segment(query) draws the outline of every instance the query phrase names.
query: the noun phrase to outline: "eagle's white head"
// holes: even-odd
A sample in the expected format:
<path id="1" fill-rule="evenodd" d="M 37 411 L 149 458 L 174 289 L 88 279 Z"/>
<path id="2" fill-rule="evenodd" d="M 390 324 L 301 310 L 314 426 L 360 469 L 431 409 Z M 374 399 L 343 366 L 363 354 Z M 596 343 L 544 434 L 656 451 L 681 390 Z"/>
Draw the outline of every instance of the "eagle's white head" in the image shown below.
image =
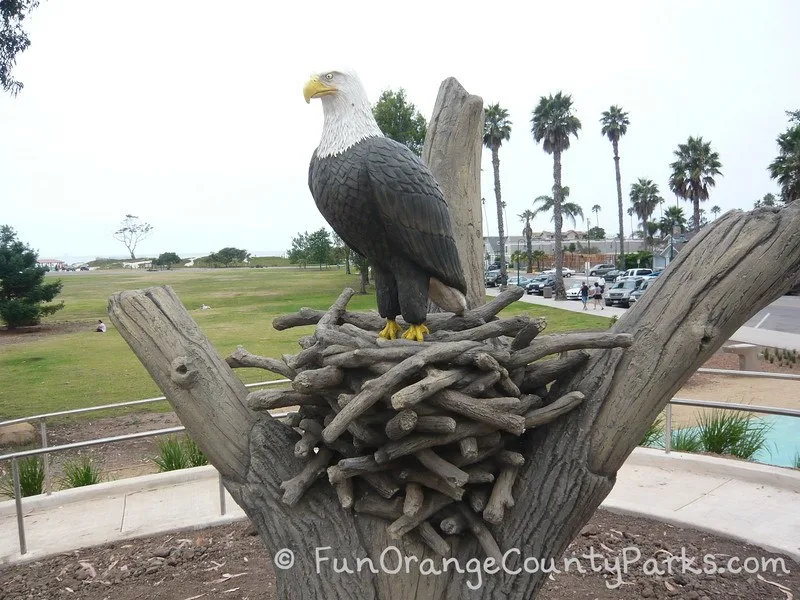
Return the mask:
<path id="1" fill-rule="evenodd" d="M 383 135 L 374 118 L 370 104 L 363 86 L 358 76 L 353 71 L 332 70 L 313 75 L 305 85 L 303 91 L 307 104 L 313 98 L 321 98 L 324 114 L 324 124 L 320 144 L 317 150 L 317 158 L 324 158 L 340 154 L 360 141 L 372 137 L 379 137 Z"/>

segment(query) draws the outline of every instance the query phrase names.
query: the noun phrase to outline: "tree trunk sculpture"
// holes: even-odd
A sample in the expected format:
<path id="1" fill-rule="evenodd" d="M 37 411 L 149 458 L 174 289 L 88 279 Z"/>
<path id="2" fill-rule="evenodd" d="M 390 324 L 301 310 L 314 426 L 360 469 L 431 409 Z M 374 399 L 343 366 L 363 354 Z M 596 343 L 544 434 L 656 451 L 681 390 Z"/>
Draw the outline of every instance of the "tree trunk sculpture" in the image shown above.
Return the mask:
<path id="1" fill-rule="evenodd" d="M 372 573 L 364 562 L 361 574 L 337 573 L 334 566 L 356 569 L 356 559 L 370 557 L 378 567 L 382 551 L 391 568 L 398 554 L 441 561 L 440 553 L 459 559 L 461 566 L 518 548 L 522 557 L 558 558 L 614 486 L 616 473 L 664 405 L 700 365 L 749 318 L 800 280 L 800 203 L 781 209 L 762 209 L 746 214 L 731 212 L 699 232 L 649 291 L 608 333 L 540 336 L 541 321 L 521 318 L 495 320 L 496 311 L 519 296 L 519 288 L 510 288 L 503 296 L 458 318 L 442 313 L 430 320 L 431 342 L 378 342 L 368 331 L 381 324 L 376 314 L 347 312 L 347 290 L 327 313 L 306 309 L 275 321 L 278 327 L 318 323 L 315 335 L 301 338 L 302 351 L 283 360 L 254 357 L 242 350 L 223 361 L 168 287 L 117 293 L 109 301 L 111 319 L 170 401 L 184 425 L 221 474 L 226 487 L 252 520 L 276 564 L 278 595 L 283 598 L 430 600 L 534 598 L 546 580 L 544 572 L 483 574 L 477 590 L 475 573 L 421 574 L 416 562 L 407 573 Z M 293 379 L 293 391 L 248 393 L 228 365 L 267 368 Z M 280 420 L 261 409 L 300 403 L 304 410 Z M 482 468 L 457 467 L 461 457 L 488 449 Z M 454 489 L 468 490 L 461 502 L 445 495 Z M 377 401 L 366 409 L 352 409 L 368 396 Z M 343 389 L 360 378 L 364 382 L 359 389 Z M 508 567 L 519 567 L 519 559 L 509 554 Z M 464 377 L 442 372 L 467 368 Z M 490 438 L 503 444 L 492 454 Z M 560 354 L 555 360 L 538 360 L 547 354 Z M 361 456 L 339 459 L 355 449 Z M 480 487 L 489 493 L 474 502 Z"/>
<path id="2" fill-rule="evenodd" d="M 457 80 L 452 77 L 442 81 L 424 144 L 422 158 L 431 170 L 440 186 L 448 203 L 452 217 L 455 240 L 467 282 L 467 308 L 474 308 L 483 303 L 484 294 L 483 265 L 484 246 L 482 236 L 480 182 L 483 123 L 483 102 L 480 97 L 469 94 Z"/>

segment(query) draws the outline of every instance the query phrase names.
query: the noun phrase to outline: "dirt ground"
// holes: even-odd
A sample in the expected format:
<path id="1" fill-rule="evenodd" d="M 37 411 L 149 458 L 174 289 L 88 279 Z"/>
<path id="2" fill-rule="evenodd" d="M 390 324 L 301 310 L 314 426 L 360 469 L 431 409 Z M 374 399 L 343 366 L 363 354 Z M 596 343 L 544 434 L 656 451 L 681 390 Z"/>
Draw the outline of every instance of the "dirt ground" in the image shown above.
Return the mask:
<path id="1" fill-rule="evenodd" d="M 781 558 L 758 549 L 703 533 L 644 520 L 599 511 L 567 550 L 566 557 L 576 557 L 585 572 L 580 574 L 575 562 L 568 573 L 563 572 L 563 560 L 555 563 L 562 573 L 554 575 L 540 595 L 539 600 L 638 600 L 642 598 L 688 600 L 792 600 L 800 597 L 800 565 L 787 558 L 764 566 L 764 559 Z M 0 600 L 30 600 L 64 598 L 92 600 L 276 600 L 275 571 L 260 541 L 246 522 L 229 526 L 176 533 L 66 553 L 29 564 L 0 569 Z M 615 559 L 621 560 L 627 555 L 632 561 L 626 572 L 613 568 Z M 736 569 L 741 564 L 748 572 L 730 572 L 728 564 Z M 594 552 L 597 571 L 593 571 L 589 557 Z M 604 558 L 609 561 L 610 569 L 602 568 Z M 634 561 L 637 549 L 642 558 Z M 739 562 L 728 563 L 734 556 Z"/>
<path id="2" fill-rule="evenodd" d="M 73 333 L 83 331 L 94 331 L 97 325 L 97 320 L 83 321 L 55 322 L 37 326 L 23 327 L 10 330 L 5 328 L 0 328 L 0 345 L 12 344 L 16 343 L 27 342 L 55 335 Z"/>

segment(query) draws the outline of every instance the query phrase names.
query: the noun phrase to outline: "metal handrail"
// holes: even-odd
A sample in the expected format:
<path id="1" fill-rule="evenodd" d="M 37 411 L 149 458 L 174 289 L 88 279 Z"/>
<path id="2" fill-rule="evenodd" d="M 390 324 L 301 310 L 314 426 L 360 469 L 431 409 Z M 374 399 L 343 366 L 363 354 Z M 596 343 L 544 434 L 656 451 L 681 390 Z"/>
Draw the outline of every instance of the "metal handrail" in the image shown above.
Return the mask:
<path id="1" fill-rule="evenodd" d="M 0 427 L 8 425 L 38 420 L 61 416 L 80 414 L 90 412 L 152 403 L 166 400 L 165 396 L 160 396 L 152 398 L 88 407 L 53 412 L 18 418 L 4 421 L 0 421 Z M 281 379 L 245 384 L 245 388 L 289 383 L 290 379 Z"/>
<path id="2" fill-rule="evenodd" d="M 696 371 L 700 373 L 735 376 L 742 377 L 779 379 L 788 380 L 796 380 L 800 381 L 800 374 L 779 373 L 752 371 L 725 369 L 700 368 Z"/>
<path id="3" fill-rule="evenodd" d="M 730 403 L 715 401 L 709 401 L 674 398 L 670 400 L 670 404 L 708 408 L 716 408 L 730 410 L 734 410 L 784 416 L 796 417 L 800 418 L 800 410 L 776 407 L 772 407 L 734 403 Z"/>
<path id="4" fill-rule="evenodd" d="M 122 441 L 152 437 L 185 431 L 185 426 L 173 427 L 121 435 L 53 446 L 45 446 L 41 448 L 0 455 L 0 460 L 11 460 L 12 470 L 12 477 L 20 554 L 23 555 L 27 553 L 27 546 L 24 527 L 24 520 L 22 508 L 22 496 L 20 486 L 20 477 L 17 459 L 44 454 L 46 460 L 50 453 L 93 446 Z M 226 515 L 226 507 L 225 490 L 221 474 L 218 473 L 219 485 L 219 501 L 220 515 Z M 275 418 L 286 417 L 287 412 L 271 414 Z M 44 477 L 49 478 L 47 472 Z M 45 465 L 49 461 L 45 460 Z"/>
<path id="5" fill-rule="evenodd" d="M 0 425 L 39 419 L 42 425 L 43 447 L 35 449 L 0 455 L 0 460 L 11 460 L 16 512 L 18 527 L 20 554 L 27 554 L 27 547 L 25 537 L 19 474 L 17 459 L 31 456 L 44 455 L 46 488 L 49 487 L 49 454 L 62 451 L 106 444 L 121 441 L 152 437 L 185 431 L 185 426 L 173 427 L 52 446 L 47 446 L 45 421 L 48 417 L 135 405 L 164 400 L 164 397 L 155 398 L 44 414 L 10 421 L 0 422 Z M 672 405 L 694 406 L 702 408 L 717 408 L 725 410 L 736 410 L 800 418 L 800 410 L 740 404 L 677 398 L 673 398 L 666 404 L 665 433 L 665 454 L 671 451 Z M 741 371 L 722 371 L 723 374 L 769 377 L 783 374 L 764 373 Z M 219 474 L 220 498 L 220 515 L 226 514 L 225 499 L 225 491 L 221 476 Z M 247 384 L 247 387 L 288 383 L 288 379 Z M 274 418 L 286 417 L 287 412 L 272 414 Z M 800 379 L 800 376 L 789 375 L 780 379 Z M 722 370 L 708 369 L 700 369 L 701 372 L 717 372 Z"/>
<path id="6" fill-rule="evenodd" d="M 186 430 L 183 425 L 155 430 L 149 430 L 135 433 L 96 439 L 82 441 L 21 451 L 0 455 L 0 461 L 35 456 L 68 450 L 78 449 L 122 441 L 152 437 L 174 433 L 178 433 Z"/>

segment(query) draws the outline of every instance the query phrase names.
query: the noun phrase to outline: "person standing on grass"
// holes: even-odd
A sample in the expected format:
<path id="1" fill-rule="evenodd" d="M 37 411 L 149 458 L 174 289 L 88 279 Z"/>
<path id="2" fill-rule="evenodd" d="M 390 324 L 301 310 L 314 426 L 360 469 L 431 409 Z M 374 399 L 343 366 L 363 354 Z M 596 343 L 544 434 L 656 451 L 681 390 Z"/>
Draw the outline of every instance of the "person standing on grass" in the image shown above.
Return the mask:
<path id="1" fill-rule="evenodd" d="M 604 307 L 602 300 L 603 298 L 602 291 L 596 281 L 592 291 L 593 301 L 593 310 L 595 310 L 597 306 L 601 306 L 600 307 L 603 311 Z"/>
<path id="2" fill-rule="evenodd" d="M 580 291 L 580 295 L 583 306 L 583 311 L 587 310 L 587 307 L 589 295 L 589 289 L 588 285 L 585 281 L 581 287 Z"/>

